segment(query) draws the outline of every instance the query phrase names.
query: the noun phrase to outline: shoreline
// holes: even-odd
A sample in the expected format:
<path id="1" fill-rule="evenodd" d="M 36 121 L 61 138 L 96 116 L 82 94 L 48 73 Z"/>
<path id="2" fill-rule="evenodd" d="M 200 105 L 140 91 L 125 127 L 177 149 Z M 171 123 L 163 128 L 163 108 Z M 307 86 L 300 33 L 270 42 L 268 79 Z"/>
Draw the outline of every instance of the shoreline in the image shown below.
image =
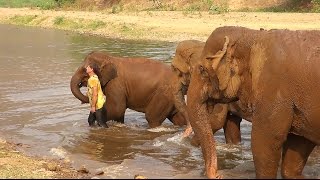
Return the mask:
<path id="1" fill-rule="evenodd" d="M 320 30 L 320 13 L 281 13 L 259 12 L 230 12 L 222 14 L 210 14 L 207 12 L 191 12 L 187 13 L 180 11 L 152 11 L 130 12 L 122 12 L 114 14 L 102 11 L 91 12 L 85 11 L 64 11 L 42 10 L 27 8 L 0 8 L 0 24 L 9 24 L 59 29 L 77 32 L 77 33 L 96 35 L 111 38 L 115 38 L 133 40 L 149 40 L 175 42 L 191 39 L 205 41 L 215 28 L 223 26 L 241 26 L 253 29 L 258 29 L 262 28 L 267 30 L 272 29 L 309 30 Z"/>
<path id="2" fill-rule="evenodd" d="M 31 179 L 41 179 L 54 178 L 63 179 L 78 178 L 89 178 L 93 174 L 85 174 L 80 172 L 72 167 L 71 163 L 63 160 L 59 159 L 40 157 L 28 155 L 24 152 L 23 148 L 28 148 L 29 145 L 18 143 L 11 142 L 3 139 L 0 136 L 0 178 L 3 179 L 11 178 Z"/>

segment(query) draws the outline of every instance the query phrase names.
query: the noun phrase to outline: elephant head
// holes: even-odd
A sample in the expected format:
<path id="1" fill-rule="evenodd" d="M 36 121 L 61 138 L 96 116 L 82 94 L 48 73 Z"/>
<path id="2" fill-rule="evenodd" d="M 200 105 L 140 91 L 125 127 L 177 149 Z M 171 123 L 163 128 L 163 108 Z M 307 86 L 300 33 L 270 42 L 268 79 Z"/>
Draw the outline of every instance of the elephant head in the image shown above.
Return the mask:
<path id="1" fill-rule="evenodd" d="M 240 27 L 224 27 L 217 29 L 210 35 L 208 39 L 201 55 L 201 59 L 200 64 L 197 68 L 203 78 L 207 78 L 209 81 L 209 86 L 213 87 L 210 93 L 211 98 L 215 99 L 219 102 L 229 102 L 237 100 L 237 95 L 241 86 L 241 80 L 243 76 L 249 76 L 246 74 L 246 69 L 250 68 L 247 64 L 242 62 L 250 58 L 251 47 L 259 34 L 259 31 L 249 29 Z"/>
<path id="2" fill-rule="evenodd" d="M 205 43 L 200 41 L 194 40 L 187 40 L 180 42 L 177 46 L 175 56 L 172 61 L 172 67 L 179 80 L 183 85 L 188 87 L 190 82 L 190 78 L 192 71 L 194 67 L 198 62 Z"/>
<path id="3" fill-rule="evenodd" d="M 193 40 L 187 40 L 180 42 L 177 46 L 175 56 L 172 61 L 172 69 L 174 73 L 173 80 L 172 85 L 173 83 L 173 92 L 175 105 L 178 110 L 182 113 L 187 122 L 187 127 L 185 131 L 183 137 L 188 137 L 192 130 L 187 112 L 186 107 L 184 96 L 186 93 L 189 85 L 191 73 L 194 65 L 195 65 L 199 58 L 201 53 L 204 46 L 204 42 Z"/>
<path id="4" fill-rule="evenodd" d="M 85 68 L 90 64 L 94 63 L 98 65 L 99 69 L 99 71 L 97 74 L 100 80 L 101 86 L 102 87 L 103 87 L 111 80 L 117 77 L 117 72 L 116 65 L 108 59 L 111 59 L 106 54 L 94 53 L 93 52 L 88 55 L 87 56 L 84 61 L 74 74 L 71 79 L 70 84 L 70 88 L 74 96 L 78 99 L 83 103 L 88 103 L 89 101 L 88 97 L 82 94 L 80 90 L 80 88 L 87 85 L 87 82 L 89 77 L 87 73 Z"/>

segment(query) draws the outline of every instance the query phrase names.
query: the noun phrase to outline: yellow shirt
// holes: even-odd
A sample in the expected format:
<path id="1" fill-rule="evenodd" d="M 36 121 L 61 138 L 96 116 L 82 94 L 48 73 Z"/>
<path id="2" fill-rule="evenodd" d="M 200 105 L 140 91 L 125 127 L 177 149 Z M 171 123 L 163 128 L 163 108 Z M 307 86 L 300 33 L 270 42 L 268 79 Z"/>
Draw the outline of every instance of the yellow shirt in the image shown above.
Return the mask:
<path id="1" fill-rule="evenodd" d="M 102 108 L 104 103 L 105 103 L 105 100 L 104 95 L 101 88 L 100 82 L 97 75 L 95 75 L 91 76 L 88 80 L 87 87 L 88 89 L 87 94 L 89 98 L 89 102 L 91 106 L 92 102 L 93 90 L 93 86 L 94 88 L 96 85 L 98 92 L 98 96 L 96 105 L 96 109 L 98 109 Z"/>

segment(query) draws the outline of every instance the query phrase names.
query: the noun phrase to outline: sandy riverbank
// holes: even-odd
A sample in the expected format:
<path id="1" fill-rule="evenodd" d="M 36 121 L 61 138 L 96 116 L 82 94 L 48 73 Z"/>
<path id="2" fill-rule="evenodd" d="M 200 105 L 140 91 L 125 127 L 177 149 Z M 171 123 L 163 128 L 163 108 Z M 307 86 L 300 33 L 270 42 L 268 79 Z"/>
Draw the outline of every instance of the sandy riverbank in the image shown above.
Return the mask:
<path id="1" fill-rule="evenodd" d="M 86 33 L 116 38 L 129 39 L 136 39 L 170 41 L 180 41 L 188 39 L 195 39 L 205 41 L 214 29 L 221 26 L 242 26 L 254 29 L 280 29 L 285 28 L 293 30 L 302 29 L 316 29 L 320 30 L 320 13 L 279 13 L 233 12 L 222 14 L 210 14 L 207 12 L 196 12 L 168 11 L 153 11 L 131 12 L 122 12 L 115 14 L 106 12 L 57 11 L 32 9 L 26 8 L 0 8 L 0 23 L 15 24 L 44 27 L 45 28 L 55 28 L 76 31 L 82 33 Z"/>

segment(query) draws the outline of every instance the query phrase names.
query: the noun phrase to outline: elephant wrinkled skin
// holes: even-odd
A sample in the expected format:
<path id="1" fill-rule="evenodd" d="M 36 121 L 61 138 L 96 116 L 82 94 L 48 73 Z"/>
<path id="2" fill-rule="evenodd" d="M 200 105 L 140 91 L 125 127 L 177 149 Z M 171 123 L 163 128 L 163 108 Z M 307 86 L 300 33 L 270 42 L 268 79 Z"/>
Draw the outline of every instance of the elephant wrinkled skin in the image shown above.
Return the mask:
<path id="1" fill-rule="evenodd" d="M 302 177 L 302 172 L 308 158 L 315 146 L 320 144 L 320 110 L 319 106 L 320 98 L 320 75 L 319 71 L 320 63 L 320 31 L 258 30 L 253 30 L 241 27 L 222 27 L 214 30 L 207 40 L 200 58 L 200 64 L 195 67 L 191 77 L 189 88 L 187 94 L 187 106 L 190 122 L 195 133 L 199 137 L 205 163 L 206 173 L 209 178 L 215 178 L 217 174 L 217 159 L 214 140 L 209 121 L 213 115 L 208 112 L 208 108 L 217 103 L 228 103 L 238 101 L 238 107 L 252 119 L 251 145 L 257 178 L 276 178 L 279 163 L 282 152 L 281 173 L 284 178 L 291 178 Z M 213 107 L 214 111 L 220 112 L 226 110 L 225 106 Z"/>
<path id="2" fill-rule="evenodd" d="M 200 62 L 200 56 L 202 52 L 205 42 L 194 40 L 186 40 L 179 43 L 176 48 L 176 52 L 171 64 L 174 71 L 176 75 L 178 80 L 175 84 L 177 85 L 178 93 L 176 93 L 178 97 L 184 96 L 188 88 L 190 83 L 190 79 L 192 71 L 196 65 Z M 241 142 L 240 123 L 242 119 L 239 115 L 245 116 L 239 111 L 236 103 L 231 103 L 228 107 L 228 111 L 222 111 L 218 113 L 214 119 L 210 119 L 212 122 L 212 128 L 214 132 L 222 128 L 214 122 L 221 122 L 220 126 L 223 126 L 225 137 L 226 143 L 237 144 Z M 185 101 L 181 101 L 181 98 L 177 98 L 177 104 L 179 104 L 180 109 L 186 109 Z M 195 135 L 192 140 L 192 144 L 197 146 L 199 143 Z M 186 136 L 188 135 L 188 132 L 185 132 Z M 217 120 L 218 117 L 223 119 Z"/>
<path id="3" fill-rule="evenodd" d="M 180 125 L 181 126 L 186 124 L 186 120 L 182 113 L 178 111 L 174 104 L 173 86 L 171 83 L 175 77 L 170 67 L 170 66 L 158 61 L 144 58 L 124 58 L 111 56 L 110 54 L 103 52 L 92 52 L 87 55 L 83 62 L 72 77 L 70 83 L 71 90 L 74 96 L 84 103 L 88 103 L 88 98 L 81 93 L 80 87 L 86 86 L 88 78 L 85 68 L 91 62 L 98 64 L 100 71 L 100 80 L 103 91 L 106 96 L 106 100 L 107 120 L 113 120 L 124 123 L 124 115 L 127 108 L 129 108 L 136 111 L 145 113 L 146 120 L 148 121 L 149 127 L 153 128 L 161 125 L 163 121 L 167 118 L 176 125 Z"/>

